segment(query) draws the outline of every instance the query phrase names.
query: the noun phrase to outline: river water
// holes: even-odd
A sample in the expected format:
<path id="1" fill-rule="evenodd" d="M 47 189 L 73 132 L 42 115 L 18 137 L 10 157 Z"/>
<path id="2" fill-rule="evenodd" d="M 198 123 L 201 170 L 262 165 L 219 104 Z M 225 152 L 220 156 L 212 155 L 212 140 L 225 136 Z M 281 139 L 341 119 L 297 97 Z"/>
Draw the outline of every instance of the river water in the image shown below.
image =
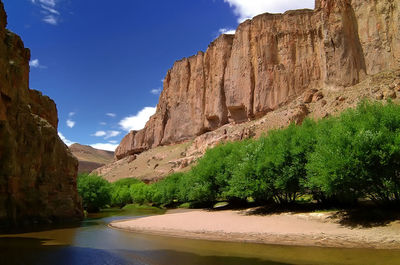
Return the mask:
<path id="1" fill-rule="evenodd" d="M 107 226 L 111 221 L 134 218 L 140 218 L 147 215 L 162 214 L 159 210 L 149 209 L 136 209 L 128 212 L 120 211 L 109 211 L 98 215 L 90 216 L 77 227 L 55 227 L 36 232 L 0 235 L 0 263 L 5 265 L 22 264 L 44 265 L 53 264 L 57 265 L 122 264 L 175 265 L 223 265 L 227 264 L 242 265 L 275 264 L 279 265 L 290 264 L 320 264 L 333 265 L 337 264 L 382 265 L 400 265 L 400 251 L 388 250 L 360 249 L 319 248 L 311 247 L 296 247 L 240 243 L 232 243 L 182 239 L 147 235 L 116 230 Z"/>

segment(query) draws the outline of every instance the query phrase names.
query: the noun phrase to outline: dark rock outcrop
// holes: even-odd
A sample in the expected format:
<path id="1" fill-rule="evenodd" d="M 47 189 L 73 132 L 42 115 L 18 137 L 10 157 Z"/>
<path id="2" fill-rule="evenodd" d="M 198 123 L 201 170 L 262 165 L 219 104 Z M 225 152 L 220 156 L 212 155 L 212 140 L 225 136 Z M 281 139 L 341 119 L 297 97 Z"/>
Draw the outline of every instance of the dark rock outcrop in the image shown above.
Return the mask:
<path id="1" fill-rule="evenodd" d="M 57 128 L 58 122 L 56 105 L 50 98 L 43 96 L 40 92 L 29 89 L 29 69 L 30 51 L 24 47 L 22 40 L 16 35 L 6 30 L 6 15 L 3 5 L 0 0 L 0 78 L 1 82 L 0 91 L 0 226 L 5 227 L 26 225 L 31 223 L 76 220 L 82 218 L 82 211 L 81 202 L 77 192 L 76 179 L 78 163 L 66 146 L 57 135 Z"/>
<path id="2" fill-rule="evenodd" d="M 157 146 L 177 143 L 216 129 L 227 123 L 238 123 L 261 117 L 269 112 L 287 104 L 306 91 L 328 87 L 344 88 L 357 84 L 368 75 L 397 68 L 400 61 L 400 10 L 398 1 L 390 0 L 316 0 L 316 10 L 305 10 L 289 11 L 283 14 L 263 14 L 240 24 L 235 35 L 222 35 L 211 44 L 205 53 L 201 52 L 194 56 L 176 62 L 166 76 L 156 113 L 149 121 L 144 129 L 138 132 L 132 132 L 122 141 L 115 153 L 117 160 Z"/>

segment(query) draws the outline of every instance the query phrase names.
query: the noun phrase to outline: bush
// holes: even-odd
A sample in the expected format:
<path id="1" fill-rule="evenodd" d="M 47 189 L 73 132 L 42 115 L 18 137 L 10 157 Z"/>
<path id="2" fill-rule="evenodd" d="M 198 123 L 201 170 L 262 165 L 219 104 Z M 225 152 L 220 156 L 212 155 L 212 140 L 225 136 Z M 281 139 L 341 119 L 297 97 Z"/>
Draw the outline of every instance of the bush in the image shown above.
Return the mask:
<path id="1" fill-rule="evenodd" d="M 191 171 L 188 175 L 189 180 L 186 186 L 188 190 L 187 195 L 187 200 L 197 203 L 204 204 L 204 203 L 212 205 L 217 199 L 222 199 L 227 195 L 232 201 L 235 197 L 225 192 L 228 190 L 228 183 L 232 176 L 234 170 L 241 158 L 242 154 L 242 149 L 250 143 L 250 141 L 244 141 L 242 142 L 227 143 L 208 150 L 207 151 L 203 158 L 200 159 L 198 163 Z"/>
<path id="2" fill-rule="evenodd" d="M 82 198 L 83 203 L 83 207 L 89 212 L 96 212 L 107 205 L 109 205 L 111 201 L 111 184 L 99 176 L 95 175 L 83 174 L 79 174 L 77 181 L 78 192 Z"/>
<path id="3" fill-rule="evenodd" d="M 152 196 L 151 201 L 157 205 L 161 205 L 166 206 L 178 203 L 180 198 L 179 193 L 184 191 L 184 187 L 180 185 L 181 180 L 185 175 L 182 173 L 175 173 L 164 179 L 152 185 Z"/>
<path id="4" fill-rule="evenodd" d="M 133 203 L 142 204 L 146 203 L 147 202 L 151 202 L 151 186 L 144 184 L 146 183 L 141 182 L 141 183 L 131 185 L 130 188 L 130 195 L 133 202 Z"/>
<path id="5" fill-rule="evenodd" d="M 212 206 L 218 201 L 241 202 L 253 201 L 259 204 L 276 203 L 286 204 L 295 202 L 300 196 L 312 194 L 313 198 L 321 202 L 352 204 L 361 198 L 368 198 L 374 201 L 386 203 L 395 201 L 400 203 L 400 106 L 390 103 L 386 104 L 362 102 L 355 110 L 345 111 L 342 115 L 316 122 L 306 119 L 301 126 L 292 125 L 282 130 L 274 130 L 259 139 L 223 144 L 209 150 L 189 172 L 174 174 L 154 184 L 147 185 L 135 179 L 125 179 L 112 184 L 111 196 L 113 204 L 121 206 L 128 203 L 151 203 L 161 206 L 168 206 L 186 203 L 197 206 Z M 97 194 L 85 190 L 80 192 L 91 195 L 84 199 L 87 208 L 93 196 L 97 201 Z M 103 181 L 105 191 L 109 188 Z M 88 186 L 81 183 L 80 188 Z"/>
<path id="6" fill-rule="evenodd" d="M 133 178 L 128 178 L 126 179 L 122 179 L 115 182 L 111 184 L 111 204 L 114 206 L 122 207 L 128 204 L 132 203 L 131 193 L 130 192 L 130 188 L 131 186 L 142 182 L 138 180 Z"/>
<path id="7" fill-rule="evenodd" d="M 256 201 L 260 203 L 266 203 L 274 200 L 280 203 L 285 203 L 294 202 L 304 191 L 304 185 L 306 178 L 306 169 L 307 157 L 309 153 L 313 151 L 315 144 L 314 136 L 315 124 L 312 120 L 307 120 L 300 126 L 290 125 L 287 129 L 270 131 L 267 137 L 263 137 L 258 140 L 253 142 L 243 150 L 242 161 L 236 165 L 234 172 L 233 177 L 229 182 L 229 189 L 228 194 L 244 199 L 251 197 Z"/>
<path id="8" fill-rule="evenodd" d="M 400 201 L 400 180 L 399 176 L 400 164 L 400 107 L 390 102 L 385 106 L 380 103 L 370 103 L 364 102 L 355 110 L 348 110 L 339 117 L 321 123 L 317 131 L 317 144 L 314 152 L 310 157 L 310 161 L 307 166 L 309 178 L 308 185 L 313 191 L 322 194 L 324 198 L 332 198 L 340 202 L 348 204 L 356 202 L 358 198 L 367 197 L 378 202 Z"/>

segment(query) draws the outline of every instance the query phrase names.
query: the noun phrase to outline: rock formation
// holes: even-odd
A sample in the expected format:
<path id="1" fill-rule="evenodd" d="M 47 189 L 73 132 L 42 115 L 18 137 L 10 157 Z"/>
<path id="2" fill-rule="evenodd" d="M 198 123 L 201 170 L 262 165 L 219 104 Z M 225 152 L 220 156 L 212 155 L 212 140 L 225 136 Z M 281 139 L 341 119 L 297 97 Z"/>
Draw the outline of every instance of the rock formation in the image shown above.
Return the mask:
<path id="1" fill-rule="evenodd" d="M 345 88 L 357 84 L 367 76 L 399 67 L 400 58 L 400 2 L 393 0 L 316 0 L 315 9 L 291 11 L 281 14 L 262 14 L 239 25 L 235 35 L 223 35 L 210 44 L 206 52 L 176 62 L 167 74 L 156 112 L 151 118 L 143 130 L 130 132 L 122 141 L 115 154 L 117 159 L 142 152 L 153 147 L 177 143 L 216 129 L 227 123 L 238 123 L 258 118 L 275 109 L 290 102 L 305 91 L 327 87 Z"/>
<path id="2" fill-rule="evenodd" d="M 29 89 L 29 69 L 30 51 L 24 47 L 22 40 L 16 35 L 6 30 L 7 19 L 2 2 L 0 1 L 0 78 L 1 82 L 0 91 L 0 227 L 19 226 L 31 223 L 59 221 L 78 219 L 82 217 L 81 203 L 76 188 L 76 179 L 78 163 L 66 146 L 57 135 L 58 122 L 56 105 L 50 98 L 43 96 L 40 92 Z"/>

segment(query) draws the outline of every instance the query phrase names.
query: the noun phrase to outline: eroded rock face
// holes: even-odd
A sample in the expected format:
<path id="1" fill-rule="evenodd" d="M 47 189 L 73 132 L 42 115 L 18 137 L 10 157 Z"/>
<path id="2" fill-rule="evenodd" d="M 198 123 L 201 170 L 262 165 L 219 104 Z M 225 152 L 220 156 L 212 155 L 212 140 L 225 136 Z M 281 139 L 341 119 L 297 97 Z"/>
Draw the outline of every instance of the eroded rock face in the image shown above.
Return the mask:
<path id="1" fill-rule="evenodd" d="M 135 132 L 123 140 L 116 152 L 117 160 L 156 146 L 177 143 L 216 129 L 228 123 L 239 123 L 263 116 L 267 113 L 287 104 L 306 91 L 328 87 L 344 88 L 357 84 L 368 76 L 385 70 L 396 69 L 400 62 L 400 13 L 399 2 L 394 0 L 316 0 L 316 10 L 305 10 L 289 11 L 283 14 L 263 14 L 242 23 L 234 35 L 222 35 L 210 45 L 205 53 L 200 52 L 195 56 L 176 62 L 165 78 L 164 87 L 156 112 L 141 132 Z"/>
<path id="2" fill-rule="evenodd" d="M 0 78 L 1 82 L 0 91 L 0 227 L 19 226 L 35 222 L 46 222 L 78 219 L 82 217 L 81 203 L 76 188 L 76 179 L 78 163 L 57 135 L 57 128 L 58 122 L 56 105 L 50 98 L 43 96 L 40 92 L 29 89 L 29 67 L 30 51 L 24 47 L 23 43 L 18 36 L 6 30 L 6 16 L 3 6 L 0 0 Z"/>

